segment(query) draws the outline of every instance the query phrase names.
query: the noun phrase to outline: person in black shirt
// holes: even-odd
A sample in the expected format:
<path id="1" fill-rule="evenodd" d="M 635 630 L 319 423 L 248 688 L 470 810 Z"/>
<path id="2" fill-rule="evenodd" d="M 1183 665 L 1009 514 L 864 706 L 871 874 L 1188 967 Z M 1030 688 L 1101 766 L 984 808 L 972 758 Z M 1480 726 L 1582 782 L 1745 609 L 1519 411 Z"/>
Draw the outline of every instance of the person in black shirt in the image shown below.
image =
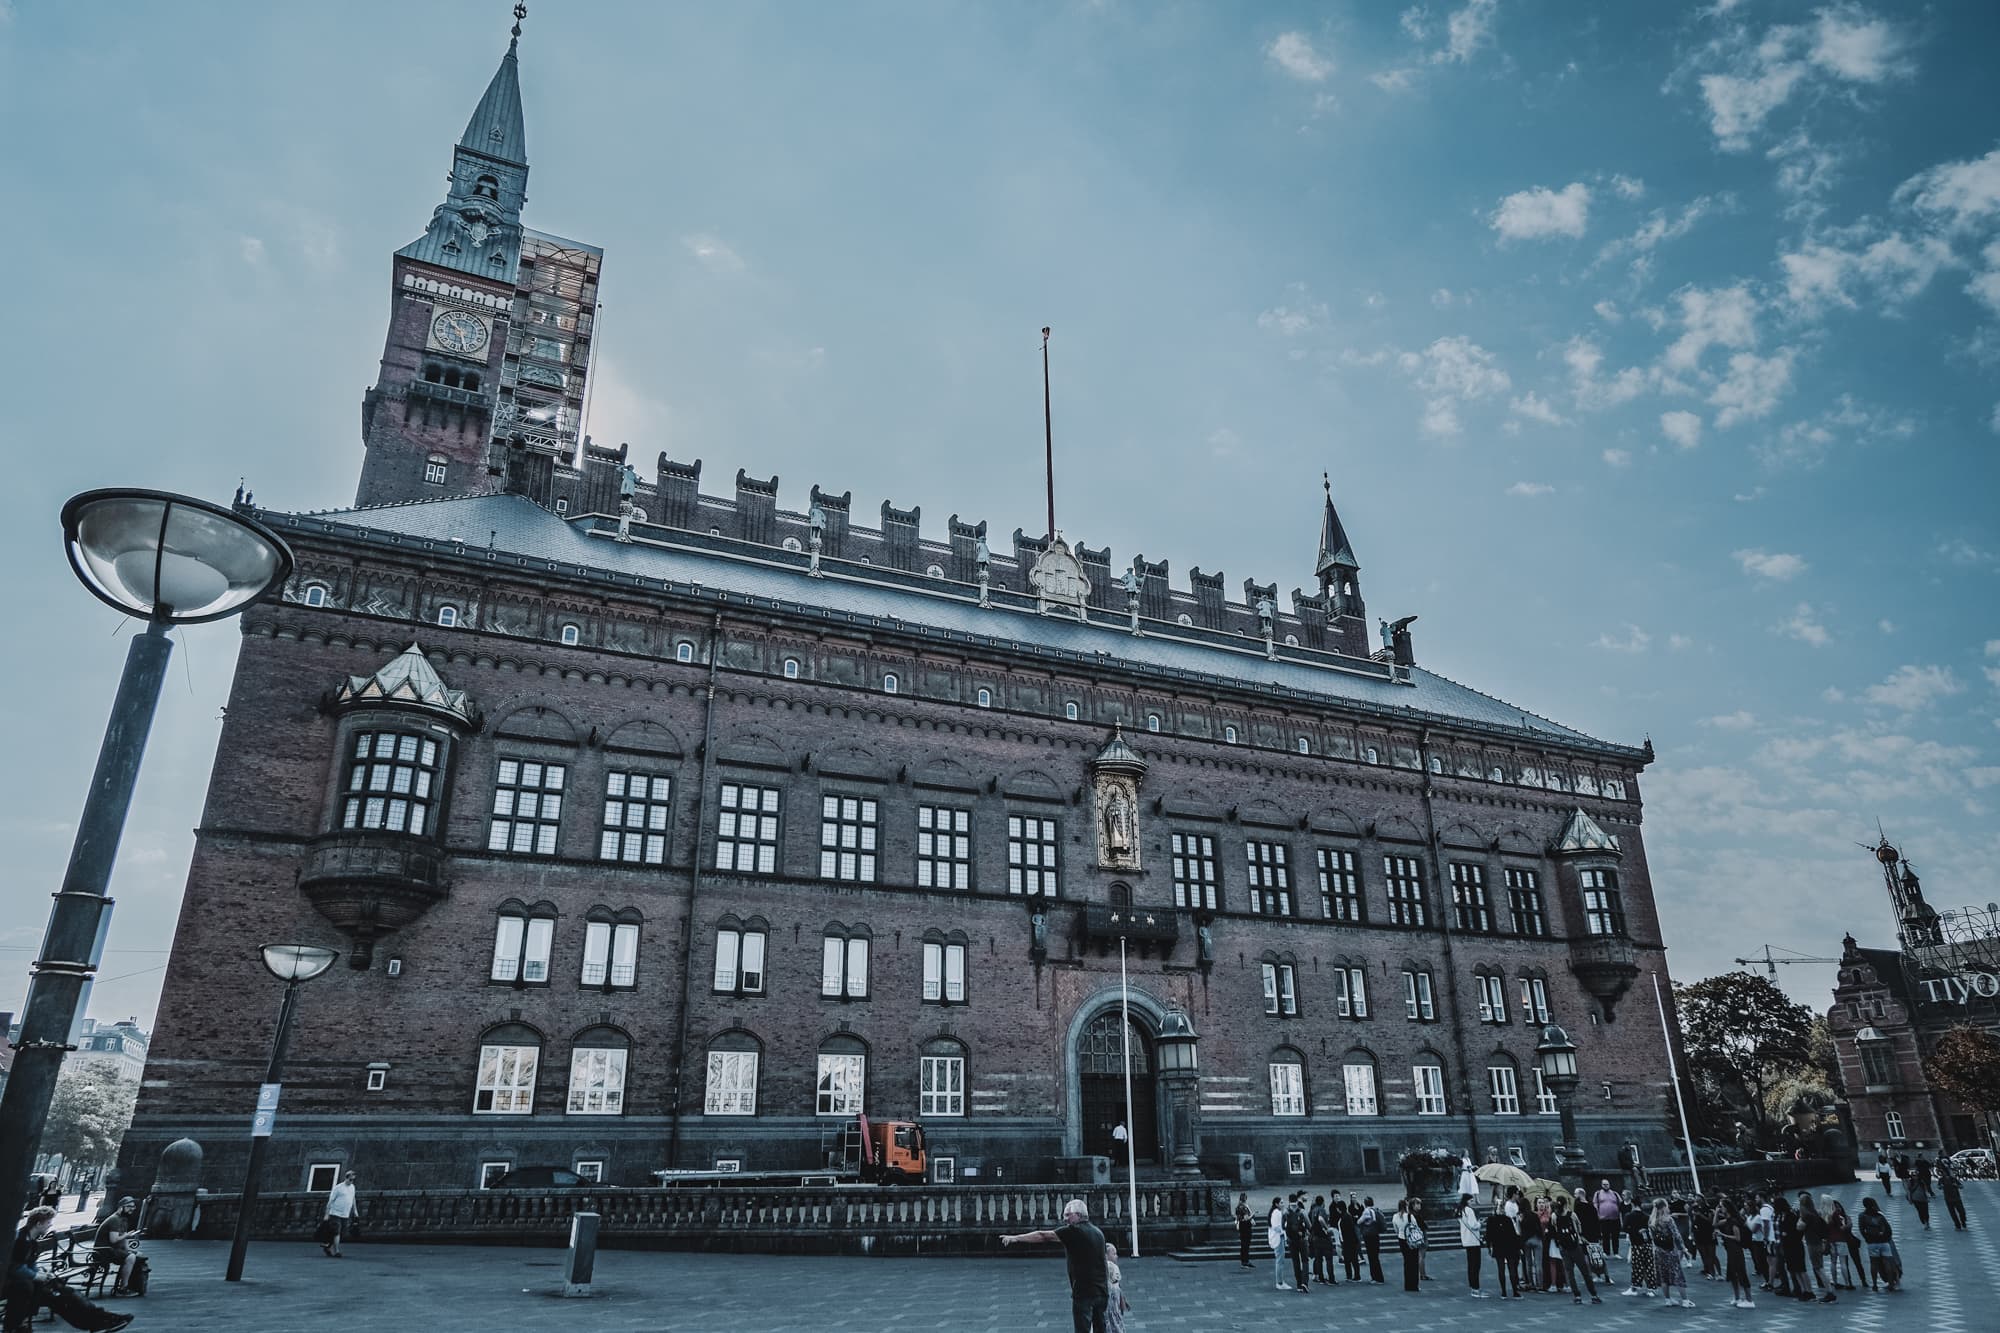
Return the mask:
<path id="1" fill-rule="evenodd" d="M 125 1328 L 133 1322 L 133 1316 L 110 1311 L 87 1300 L 63 1284 L 43 1277 L 36 1266 L 36 1257 L 46 1244 L 56 1211 L 46 1205 L 29 1211 L 14 1241 L 4 1283 L 6 1328 L 27 1328 L 35 1310 L 44 1305 L 74 1328 L 104 1333 Z"/>
<path id="2" fill-rule="evenodd" d="M 1109 1281 L 1103 1232 L 1088 1221 L 1087 1208 L 1082 1199 L 1073 1199 L 1064 1206 L 1062 1227 L 1000 1236 L 1001 1245 L 1054 1242 L 1062 1245 L 1066 1253 L 1071 1294 L 1074 1333 L 1106 1333 L 1106 1312 L 1109 1296 Z"/>
<path id="3" fill-rule="evenodd" d="M 1239 1239 L 1239 1258 L 1240 1266 L 1246 1269 L 1251 1268 L 1250 1254 L 1253 1224 L 1253 1213 L 1247 1201 L 1247 1192 L 1240 1194 L 1234 1213 Z"/>
<path id="4" fill-rule="evenodd" d="M 113 1295 L 128 1295 L 132 1273 L 139 1256 L 127 1238 L 134 1229 L 137 1213 L 137 1200 L 128 1196 L 121 1199 L 115 1209 L 107 1215 L 97 1229 L 95 1245 L 99 1258 L 117 1266 Z"/>

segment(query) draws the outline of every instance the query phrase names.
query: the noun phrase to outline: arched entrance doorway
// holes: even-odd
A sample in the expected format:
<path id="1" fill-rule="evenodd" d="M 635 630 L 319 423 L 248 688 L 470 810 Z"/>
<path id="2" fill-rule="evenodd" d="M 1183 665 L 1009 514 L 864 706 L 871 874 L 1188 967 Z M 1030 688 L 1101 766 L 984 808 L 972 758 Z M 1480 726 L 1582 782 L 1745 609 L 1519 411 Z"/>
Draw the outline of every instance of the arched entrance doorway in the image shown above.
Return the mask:
<path id="1" fill-rule="evenodd" d="M 1126 1155 L 1114 1138 L 1115 1127 L 1126 1119 L 1124 1064 L 1125 1036 L 1129 1034 L 1133 1124 L 1128 1126 L 1135 1158 L 1148 1163 L 1158 1160 L 1157 1106 L 1150 1035 L 1135 1021 L 1126 1025 L 1118 1008 L 1109 1008 L 1092 1020 L 1080 1036 L 1077 1056 L 1081 1152 L 1120 1160 Z"/>

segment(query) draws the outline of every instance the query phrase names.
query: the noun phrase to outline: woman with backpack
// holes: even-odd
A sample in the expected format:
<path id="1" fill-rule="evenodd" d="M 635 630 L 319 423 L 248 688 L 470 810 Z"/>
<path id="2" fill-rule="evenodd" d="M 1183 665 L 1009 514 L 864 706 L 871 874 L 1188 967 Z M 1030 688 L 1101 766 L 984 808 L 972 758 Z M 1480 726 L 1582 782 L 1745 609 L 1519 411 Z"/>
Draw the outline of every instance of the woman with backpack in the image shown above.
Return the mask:
<path id="1" fill-rule="evenodd" d="M 1653 1248 L 1653 1257 L 1658 1288 L 1669 1306 L 1692 1308 L 1694 1304 L 1687 1296 L 1684 1267 L 1686 1242 L 1666 1200 L 1655 1200 L 1648 1235 Z"/>
<path id="2" fill-rule="evenodd" d="M 1423 1252 L 1426 1238 L 1417 1214 L 1410 1209 L 1411 1200 L 1401 1200 L 1391 1222 L 1392 1233 L 1396 1238 L 1402 1258 L 1404 1291 L 1413 1293 L 1419 1290 Z"/>
<path id="3" fill-rule="evenodd" d="M 1863 1212 L 1856 1226 L 1867 1250 L 1871 1291 L 1881 1291 L 1883 1283 L 1892 1292 L 1899 1289 L 1901 1273 L 1900 1261 L 1896 1254 L 1891 1224 L 1873 1197 L 1863 1199 Z"/>
<path id="4" fill-rule="evenodd" d="M 1475 1194 L 1462 1192 L 1458 1209 L 1461 1243 L 1466 1255 L 1468 1285 L 1472 1298 L 1484 1298 L 1488 1295 L 1481 1288 L 1481 1261 L 1486 1238 L 1483 1225 L 1475 1203 Z"/>
<path id="5" fill-rule="evenodd" d="M 1591 1304 L 1601 1304 L 1587 1251 L 1588 1244 L 1581 1220 L 1582 1204 L 1573 1212 L 1565 1199 L 1557 1198 L 1551 1228 L 1552 1242 L 1561 1264 L 1564 1280 L 1576 1304 L 1582 1303 L 1584 1289 L 1588 1288 Z M 1579 1277 L 1583 1285 L 1578 1287 Z"/>
<path id="6" fill-rule="evenodd" d="M 1930 1230 L 1929 1212 L 1932 1195 L 1929 1171 L 1925 1170 L 1910 1177 L 1906 1187 L 1906 1195 L 1916 1212 L 1925 1231 Z M 1925 1165 L 1920 1159 L 1920 1165 Z"/>

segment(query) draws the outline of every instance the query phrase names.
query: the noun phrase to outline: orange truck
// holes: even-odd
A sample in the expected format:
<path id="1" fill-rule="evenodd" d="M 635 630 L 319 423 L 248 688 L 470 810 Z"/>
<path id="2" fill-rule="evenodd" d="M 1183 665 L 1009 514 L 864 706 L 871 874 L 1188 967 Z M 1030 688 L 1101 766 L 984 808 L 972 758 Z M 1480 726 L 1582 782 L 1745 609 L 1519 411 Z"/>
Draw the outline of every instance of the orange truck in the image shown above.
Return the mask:
<path id="1" fill-rule="evenodd" d="M 922 1183 L 927 1177 L 929 1160 L 923 1127 L 918 1122 L 897 1120 L 875 1121 L 860 1114 L 822 1139 L 823 1166 L 817 1169 L 786 1171 L 746 1171 L 738 1169 L 687 1170 L 658 1170 L 653 1176 L 667 1186 L 778 1185 L 820 1186 L 849 1184 L 882 1185 Z"/>

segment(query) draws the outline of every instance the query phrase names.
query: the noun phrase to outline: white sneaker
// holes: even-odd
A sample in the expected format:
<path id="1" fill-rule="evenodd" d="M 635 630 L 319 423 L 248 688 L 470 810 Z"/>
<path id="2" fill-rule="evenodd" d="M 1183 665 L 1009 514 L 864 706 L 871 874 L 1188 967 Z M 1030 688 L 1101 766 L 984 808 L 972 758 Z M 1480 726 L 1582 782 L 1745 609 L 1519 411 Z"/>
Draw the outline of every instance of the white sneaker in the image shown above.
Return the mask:
<path id="1" fill-rule="evenodd" d="M 1695 1308 L 1695 1303 L 1690 1299 L 1683 1298 L 1678 1303 L 1681 1308 L 1690 1309 Z"/>
<path id="2" fill-rule="evenodd" d="M 1482 1290 L 1472 1290 L 1469 1295 L 1473 1298 L 1487 1298 L 1489 1295 Z"/>
<path id="3" fill-rule="evenodd" d="M 1276 1290 L 1292 1290 L 1292 1285 L 1280 1282 L 1276 1286 Z"/>
<path id="4" fill-rule="evenodd" d="M 1629 1287 L 1620 1294 L 1627 1297 L 1633 1297 L 1642 1294 L 1635 1288 Z"/>

